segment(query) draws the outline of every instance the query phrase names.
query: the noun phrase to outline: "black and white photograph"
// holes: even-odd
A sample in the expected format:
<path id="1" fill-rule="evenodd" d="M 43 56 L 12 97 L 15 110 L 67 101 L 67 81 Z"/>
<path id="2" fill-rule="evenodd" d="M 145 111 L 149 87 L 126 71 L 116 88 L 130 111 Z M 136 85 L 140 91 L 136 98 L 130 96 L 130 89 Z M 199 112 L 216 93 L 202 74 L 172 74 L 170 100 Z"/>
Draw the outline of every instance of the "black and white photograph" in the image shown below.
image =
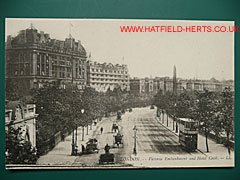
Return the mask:
<path id="1" fill-rule="evenodd" d="M 226 167 L 235 167 L 234 134 L 234 99 L 235 95 L 234 78 L 234 34 L 236 30 L 234 21 L 169 20 L 125 19 L 91 19 L 5 18 L 5 137 L 6 144 L 5 155 L 6 169 L 78 169 L 175 168 Z"/>

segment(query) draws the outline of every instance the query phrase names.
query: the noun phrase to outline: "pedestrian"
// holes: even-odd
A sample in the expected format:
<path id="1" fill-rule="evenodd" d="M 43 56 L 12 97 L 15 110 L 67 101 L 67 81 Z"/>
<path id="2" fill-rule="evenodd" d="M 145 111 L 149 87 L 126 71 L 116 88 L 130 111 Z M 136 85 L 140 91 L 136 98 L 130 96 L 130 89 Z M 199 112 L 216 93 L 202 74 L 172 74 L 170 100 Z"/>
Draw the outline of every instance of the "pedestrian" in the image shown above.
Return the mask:
<path id="1" fill-rule="evenodd" d="M 85 146 L 82 144 L 81 143 L 82 149 L 82 153 L 86 152 L 85 151 Z"/>
<path id="2" fill-rule="evenodd" d="M 105 151 L 105 153 L 109 153 L 110 147 L 107 143 L 104 149 Z"/>
<path id="3" fill-rule="evenodd" d="M 101 134 L 103 133 L 103 127 L 100 128 Z"/>

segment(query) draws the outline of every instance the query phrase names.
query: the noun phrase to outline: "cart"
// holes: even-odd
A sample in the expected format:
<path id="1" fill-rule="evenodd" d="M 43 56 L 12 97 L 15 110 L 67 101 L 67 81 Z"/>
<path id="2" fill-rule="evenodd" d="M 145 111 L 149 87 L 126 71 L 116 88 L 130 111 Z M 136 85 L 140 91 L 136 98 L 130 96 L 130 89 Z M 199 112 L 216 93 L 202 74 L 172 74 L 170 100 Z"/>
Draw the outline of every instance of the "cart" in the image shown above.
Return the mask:
<path id="1" fill-rule="evenodd" d="M 117 124 L 114 123 L 112 126 L 112 132 L 117 132 L 115 131 L 119 130 Z"/>
<path id="2" fill-rule="evenodd" d="M 112 153 L 104 153 L 106 154 L 101 154 L 99 159 L 99 163 L 100 165 L 107 164 L 114 164 L 114 154 Z"/>
<path id="3" fill-rule="evenodd" d="M 120 146 L 121 144 L 123 148 L 123 138 L 122 137 L 124 136 L 119 133 L 118 134 L 114 136 L 114 140 L 113 144 L 115 145 L 116 144 L 118 148 Z"/>
<path id="4" fill-rule="evenodd" d="M 98 153 L 99 151 L 98 147 L 98 143 L 97 139 L 93 138 L 94 139 L 89 139 L 89 141 L 88 141 L 86 146 L 85 153 L 94 153 L 94 152 Z"/>

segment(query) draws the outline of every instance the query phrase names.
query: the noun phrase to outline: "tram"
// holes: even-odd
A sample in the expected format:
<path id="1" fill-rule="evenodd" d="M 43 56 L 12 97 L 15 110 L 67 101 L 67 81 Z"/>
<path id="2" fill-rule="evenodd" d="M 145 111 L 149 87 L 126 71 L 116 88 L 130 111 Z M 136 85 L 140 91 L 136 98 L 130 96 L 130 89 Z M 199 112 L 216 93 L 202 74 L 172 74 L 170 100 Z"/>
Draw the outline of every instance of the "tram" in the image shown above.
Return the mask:
<path id="1" fill-rule="evenodd" d="M 198 139 L 198 122 L 191 119 L 185 118 L 179 118 L 179 142 L 181 146 L 189 152 L 192 152 L 196 150 L 197 149 Z"/>

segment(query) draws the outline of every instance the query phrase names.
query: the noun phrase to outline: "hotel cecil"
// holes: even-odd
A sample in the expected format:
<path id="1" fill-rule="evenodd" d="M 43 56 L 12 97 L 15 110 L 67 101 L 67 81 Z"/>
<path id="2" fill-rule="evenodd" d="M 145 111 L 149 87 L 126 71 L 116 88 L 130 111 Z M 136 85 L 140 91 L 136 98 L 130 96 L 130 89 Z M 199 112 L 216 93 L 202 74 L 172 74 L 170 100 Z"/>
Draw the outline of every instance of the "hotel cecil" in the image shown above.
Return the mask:
<path id="1" fill-rule="evenodd" d="M 35 88 L 39 88 L 43 87 L 45 83 L 56 83 L 60 86 L 64 88 L 67 84 L 72 83 L 76 84 L 80 90 L 85 87 L 87 80 L 87 58 L 85 49 L 80 41 L 76 41 L 71 35 L 63 41 L 50 38 L 50 35 L 31 27 L 31 28 L 25 30 L 21 30 L 16 37 L 7 36 L 6 46 L 6 82 L 11 84 L 18 90 L 20 95 L 25 95 L 29 94 L 30 89 Z"/>

